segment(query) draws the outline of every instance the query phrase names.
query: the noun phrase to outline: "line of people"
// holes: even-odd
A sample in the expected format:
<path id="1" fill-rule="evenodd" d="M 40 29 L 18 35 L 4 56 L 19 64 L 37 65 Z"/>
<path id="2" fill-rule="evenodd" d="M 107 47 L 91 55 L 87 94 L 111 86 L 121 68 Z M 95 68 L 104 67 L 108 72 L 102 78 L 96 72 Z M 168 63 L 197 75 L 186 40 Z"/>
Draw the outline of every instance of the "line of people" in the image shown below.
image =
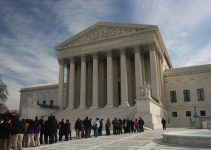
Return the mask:
<path id="1" fill-rule="evenodd" d="M 70 121 L 67 119 L 65 122 L 63 118 L 59 123 L 55 116 L 49 116 L 45 121 L 42 116 L 39 120 L 36 116 L 34 120 L 30 119 L 24 119 L 20 120 L 20 118 L 16 115 L 7 115 L 3 114 L 5 115 L 0 115 L 0 150 L 8 150 L 12 147 L 14 150 L 21 149 L 24 147 L 31 147 L 40 146 L 40 144 L 52 144 L 57 142 L 57 136 L 59 141 L 66 140 L 64 141 L 72 140 L 72 129 Z M 123 120 L 119 118 L 120 119 L 114 118 L 111 122 L 109 118 L 106 120 L 105 127 L 106 135 L 111 135 L 111 128 L 113 128 L 113 133 L 114 135 L 118 134 L 134 132 L 143 132 L 144 130 L 143 126 L 145 121 L 141 118 L 133 120 L 128 118 Z M 89 138 L 91 137 L 91 132 L 93 129 L 95 137 L 102 136 L 103 126 L 103 119 L 97 118 L 92 122 L 91 118 L 86 117 L 83 121 L 79 117 L 75 122 L 74 129 L 76 133 L 76 139 Z"/>

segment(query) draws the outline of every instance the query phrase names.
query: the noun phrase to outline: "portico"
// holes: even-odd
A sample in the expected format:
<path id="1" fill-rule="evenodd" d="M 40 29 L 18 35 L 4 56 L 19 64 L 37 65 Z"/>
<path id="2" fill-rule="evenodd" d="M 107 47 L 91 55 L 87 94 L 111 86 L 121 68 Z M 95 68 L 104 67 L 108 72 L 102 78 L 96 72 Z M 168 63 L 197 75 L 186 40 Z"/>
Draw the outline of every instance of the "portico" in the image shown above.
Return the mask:
<path id="1" fill-rule="evenodd" d="M 148 82 L 152 87 L 151 89 L 152 95 L 156 100 L 160 101 L 161 96 L 160 89 L 161 82 L 160 75 L 162 70 L 158 70 L 158 65 L 163 61 L 164 53 L 159 47 L 153 31 L 156 30 L 156 26 L 130 26 L 124 25 L 120 26 L 116 25 L 112 25 L 105 23 L 98 23 L 93 26 L 80 33 L 72 38 L 57 46 L 59 64 L 59 77 L 58 100 L 61 108 L 76 109 L 104 108 L 121 107 L 129 107 L 135 105 L 135 100 L 141 98 L 141 87 L 144 81 Z M 63 95 L 64 93 L 64 83 L 66 83 L 67 91 L 68 93 L 65 100 Z M 67 75 L 64 74 L 65 66 L 67 66 Z M 141 38 L 144 33 L 145 39 Z M 64 76 L 68 77 L 65 82 Z M 102 33 L 102 28 L 105 29 Z M 79 92 L 80 94 L 76 96 Z"/>

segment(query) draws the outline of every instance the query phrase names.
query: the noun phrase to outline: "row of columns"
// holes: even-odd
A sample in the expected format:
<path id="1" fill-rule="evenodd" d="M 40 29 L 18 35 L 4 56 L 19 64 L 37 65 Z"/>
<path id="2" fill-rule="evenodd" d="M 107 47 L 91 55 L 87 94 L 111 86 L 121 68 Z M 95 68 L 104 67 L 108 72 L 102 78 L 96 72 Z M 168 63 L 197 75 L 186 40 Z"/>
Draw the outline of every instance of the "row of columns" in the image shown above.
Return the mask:
<path id="1" fill-rule="evenodd" d="M 128 97 L 128 87 L 127 66 L 126 51 L 121 49 L 120 54 L 120 67 L 121 89 L 121 103 L 120 107 L 129 106 Z M 107 103 L 106 107 L 114 107 L 113 86 L 113 64 L 112 51 L 107 52 Z M 138 47 L 134 47 L 135 65 L 135 79 L 136 99 L 140 99 L 141 95 L 141 91 L 140 89 L 143 83 L 142 70 L 141 59 L 140 50 Z M 92 83 L 93 81 L 92 88 L 92 108 L 99 108 L 99 94 L 98 87 L 99 82 L 98 77 L 98 56 L 95 52 L 92 57 L 93 57 L 93 78 Z M 157 59 L 155 50 L 150 50 L 150 62 L 152 94 L 154 96 L 159 99 L 158 86 Z M 75 87 L 75 62 L 74 58 L 71 58 L 69 68 L 69 78 L 68 76 L 69 84 L 69 99 L 66 106 L 70 109 L 74 109 Z M 81 56 L 81 67 L 80 90 L 80 109 L 86 109 L 86 56 Z M 60 60 L 59 65 L 59 78 L 58 95 L 57 106 L 63 106 L 63 99 L 64 77 L 64 62 Z"/>

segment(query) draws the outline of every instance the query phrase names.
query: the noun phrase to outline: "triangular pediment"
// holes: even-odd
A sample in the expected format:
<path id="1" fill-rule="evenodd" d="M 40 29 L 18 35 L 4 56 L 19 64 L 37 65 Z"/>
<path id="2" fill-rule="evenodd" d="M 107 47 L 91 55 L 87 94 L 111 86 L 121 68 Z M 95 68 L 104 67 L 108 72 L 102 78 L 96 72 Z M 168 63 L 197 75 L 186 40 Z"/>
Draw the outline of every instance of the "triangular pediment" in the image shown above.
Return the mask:
<path id="1" fill-rule="evenodd" d="M 150 25 L 145 25 L 133 24 L 129 24 L 115 23 L 99 22 L 92 26 L 77 34 L 71 38 L 65 41 L 57 46 L 56 49 L 61 49 L 69 47 L 81 45 L 106 39 L 113 38 L 126 35 L 135 33 L 146 30 L 152 29 L 156 29 L 157 27 L 158 26 Z"/>

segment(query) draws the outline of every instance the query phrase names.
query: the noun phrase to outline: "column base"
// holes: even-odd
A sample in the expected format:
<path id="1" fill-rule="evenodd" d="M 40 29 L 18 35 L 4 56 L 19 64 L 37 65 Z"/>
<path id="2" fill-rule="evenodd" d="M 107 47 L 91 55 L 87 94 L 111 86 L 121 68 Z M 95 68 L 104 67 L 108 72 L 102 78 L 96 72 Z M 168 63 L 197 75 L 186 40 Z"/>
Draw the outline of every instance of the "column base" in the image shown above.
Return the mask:
<path id="1" fill-rule="evenodd" d="M 66 109 L 69 110 L 74 110 L 74 108 L 68 106 Z"/>
<path id="2" fill-rule="evenodd" d="M 81 110 L 85 110 L 87 108 L 85 107 L 79 107 L 76 109 Z"/>
<path id="3" fill-rule="evenodd" d="M 126 107 L 130 107 L 129 103 L 123 103 L 125 104 L 121 104 L 119 107 L 119 108 Z"/>
<path id="4" fill-rule="evenodd" d="M 110 104 L 111 105 L 107 105 L 103 108 L 114 108 L 114 106 Z"/>
<path id="5" fill-rule="evenodd" d="M 100 107 L 92 106 L 88 109 L 98 109 Z"/>

